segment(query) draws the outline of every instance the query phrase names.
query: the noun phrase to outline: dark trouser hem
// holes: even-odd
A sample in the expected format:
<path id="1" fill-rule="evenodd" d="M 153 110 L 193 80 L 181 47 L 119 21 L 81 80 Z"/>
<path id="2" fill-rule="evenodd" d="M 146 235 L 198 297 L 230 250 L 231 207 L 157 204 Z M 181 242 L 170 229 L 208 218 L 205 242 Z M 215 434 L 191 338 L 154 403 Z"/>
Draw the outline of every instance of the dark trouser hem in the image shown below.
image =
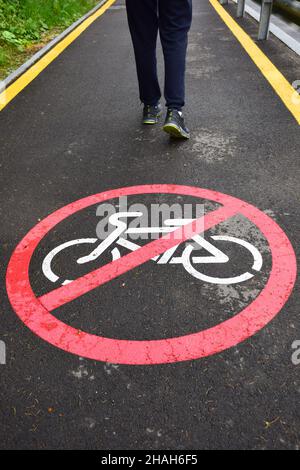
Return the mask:
<path id="1" fill-rule="evenodd" d="M 145 105 L 143 106 L 156 106 L 160 103 L 160 99 L 156 100 L 148 101 L 150 100 L 142 100 L 141 98 L 141 102 Z"/>
<path id="2" fill-rule="evenodd" d="M 180 110 L 185 104 L 185 77 L 186 55 L 188 40 L 188 33 L 190 29 L 192 20 L 192 0 L 126 0 L 128 21 L 134 48 L 141 101 L 152 105 L 157 103 L 157 97 L 162 95 L 158 81 L 156 52 L 157 40 L 159 32 L 164 54 L 165 68 L 165 97 L 167 107 Z"/>

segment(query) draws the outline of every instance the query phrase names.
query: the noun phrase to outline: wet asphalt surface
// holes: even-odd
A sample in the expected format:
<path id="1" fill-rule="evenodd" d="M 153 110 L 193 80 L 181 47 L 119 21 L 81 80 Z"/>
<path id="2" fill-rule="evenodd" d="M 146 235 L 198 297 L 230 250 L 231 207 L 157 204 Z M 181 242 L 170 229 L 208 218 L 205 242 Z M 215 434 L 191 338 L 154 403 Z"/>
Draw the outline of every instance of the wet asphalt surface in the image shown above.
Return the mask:
<path id="1" fill-rule="evenodd" d="M 187 119 L 192 131 L 191 142 L 171 142 L 159 127 L 143 129 L 140 124 L 141 108 L 138 99 L 134 63 L 123 2 L 119 1 L 98 20 L 2 112 L 0 117 L 1 257 L 1 320 L 0 337 L 7 346 L 7 365 L 1 365 L 0 449 L 182 449 L 300 449 L 299 367 L 292 364 L 292 343 L 300 338 L 299 301 L 297 286 L 281 313 L 269 325 L 253 337 L 231 349 L 200 360 L 149 366 L 114 365 L 82 358 L 56 348 L 35 335 L 19 320 L 10 305 L 5 288 L 6 267 L 15 247 L 30 229 L 52 212 L 78 199 L 110 189 L 143 184 L 175 184 L 207 188 L 237 197 L 254 205 L 274 219 L 287 234 L 298 256 L 299 252 L 299 126 L 209 4 L 203 1 L 195 2 L 193 27 L 190 36 L 187 75 Z M 267 281 L 272 265 L 267 241 L 251 222 L 238 216 L 211 230 L 206 236 L 230 234 L 252 243 L 263 254 L 263 270 L 246 283 L 232 286 L 213 285 L 193 278 L 180 265 L 157 265 L 151 261 L 64 306 L 52 314 L 74 327 L 101 336 L 131 340 L 161 339 L 190 334 L 216 325 L 234 316 L 257 297 Z M 70 240 L 96 237 L 96 206 L 92 206 L 61 223 L 42 240 L 31 261 L 29 280 L 38 297 L 52 290 L 53 284 L 42 273 L 42 261 L 52 249 Z M 69 248 L 56 257 L 53 268 L 59 278 L 58 285 L 66 279 L 78 277 L 99 266 L 99 261 L 79 267 L 75 260 L 87 253 L 85 246 Z M 272 37 L 262 48 L 291 82 L 300 78 L 300 60 Z M 242 273 L 252 267 L 249 252 L 219 244 L 231 258 L 227 266 L 207 266 L 202 269 L 207 275 L 226 277 Z M 129 198 L 129 203 L 144 203 L 148 208 L 154 203 L 198 203 L 195 199 L 156 194 Z M 240 22 L 254 38 L 257 24 L 246 18 Z M 213 209 L 212 202 L 201 200 L 207 212 Z M 109 251 L 101 261 L 104 265 L 111 260 Z"/>

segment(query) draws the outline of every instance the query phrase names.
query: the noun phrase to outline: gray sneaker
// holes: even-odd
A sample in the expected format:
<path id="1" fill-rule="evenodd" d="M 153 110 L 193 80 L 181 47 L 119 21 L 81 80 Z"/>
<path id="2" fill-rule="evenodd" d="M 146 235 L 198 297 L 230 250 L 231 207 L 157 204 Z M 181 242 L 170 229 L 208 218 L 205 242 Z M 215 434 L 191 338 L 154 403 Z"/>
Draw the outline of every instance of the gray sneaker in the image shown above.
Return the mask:
<path id="1" fill-rule="evenodd" d="M 143 117 L 143 124 L 146 125 L 153 125 L 157 124 L 162 113 L 162 109 L 160 104 L 154 106 L 146 105 L 144 106 Z"/>
<path id="2" fill-rule="evenodd" d="M 189 139 L 190 137 L 190 132 L 188 128 L 186 127 L 183 115 L 178 110 L 170 109 L 169 109 L 166 117 L 165 124 L 163 128 L 164 131 L 173 137 L 180 139 Z"/>

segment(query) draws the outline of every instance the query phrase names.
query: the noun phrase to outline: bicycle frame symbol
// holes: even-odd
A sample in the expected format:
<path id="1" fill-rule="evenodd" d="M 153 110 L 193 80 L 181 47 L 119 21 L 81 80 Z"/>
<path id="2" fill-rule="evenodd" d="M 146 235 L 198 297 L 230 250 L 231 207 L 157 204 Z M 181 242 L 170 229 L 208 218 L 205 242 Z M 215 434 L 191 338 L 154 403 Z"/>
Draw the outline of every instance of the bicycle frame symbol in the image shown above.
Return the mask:
<path id="1" fill-rule="evenodd" d="M 89 245 L 96 246 L 88 255 L 81 257 L 76 260 L 77 264 L 82 265 L 92 262 L 100 258 L 107 250 L 111 250 L 112 262 L 122 257 L 118 246 L 133 252 L 141 248 L 141 246 L 127 239 L 127 235 L 149 234 L 167 234 L 194 221 L 194 219 L 168 219 L 164 221 L 164 225 L 160 227 L 148 227 L 128 228 L 128 224 L 120 219 L 138 218 L 144 215 L 140 212 L 121 212 L 112 215 L 109 219 L 109 224 L 115 228 L 107 237 L 105 240 L 101 241 L 97 238 L 84 238 L 68 241 L 53 249 L 45 258 L 42 264 L 42 269 L 43 273 L 47 279 L 54 283 L 58 282 L 60 278 L 53 270 L 52 265 L 54 258 L 60 253 L 69 248 L 84 244 Z M 224 264 L 229 262 L 230 258 L 213 244 L 200 235 L 197 235 L 192 238 L 193 244 L 189 244 L 185 247 L 181 256 L 174 256 L 181 243 L 172 248 L 159 256 L 151 259 L 159 265 L 170 264 L 182 265 L 185 270 L 192 276 L 200 281 L 212 284 L 229 285 L 237 284 L 245 282 L 253 278 L 255 274 L 261 271 L 263 264 L 263 259 L 261 254 L 255 246 L 248 242 L 239 238 L 228 236 L 210 236 L 211 240 L 217 242 L 226 242 L 244 247 L 253 256 L 253 262 L 252 269 L 255 273 L 247 272 L 233 277 L 223 278 L 208 276 L 202 273 L 195 267 L 204 264 Z M 194 256 L 193 252 L 204 248 L 209 254 L 209 256 Z M 74 281 L 66 279 L 60 282 L 64 286 Z"/>

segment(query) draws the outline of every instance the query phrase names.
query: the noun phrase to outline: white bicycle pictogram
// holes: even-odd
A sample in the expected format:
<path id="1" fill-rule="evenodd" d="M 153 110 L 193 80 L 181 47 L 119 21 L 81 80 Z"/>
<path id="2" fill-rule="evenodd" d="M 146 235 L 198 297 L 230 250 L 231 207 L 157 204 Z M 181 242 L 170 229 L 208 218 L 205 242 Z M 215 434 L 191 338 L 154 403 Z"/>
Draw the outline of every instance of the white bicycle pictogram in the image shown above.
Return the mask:
<path id="1" fill-rule="evenodd" d="M 42 264 L 42 269 L 43 273 L 48 280 L 54 283 L 61 281 L 61 285 L 66 285 L 74 281 L 69 279 L 62 280 L 53 270 L 53 261 L 56 256 L 68 248 L 80 245 L 92 245 L 93 249 L 89 254 L 76 260 L 76 264 L 83 265 L 92 262 L 100 258 L 103 253 L 110 249 L 111 256 L 113 261 L 121 258 L 122 256 L 118 246 L 133 252 L 141 248 L 141 246 L 127 239 L 124 235 L 161 234 L 165 234 L 170 233 L 181 227 L 194 221 L 196 219 L 168 219 L 164 221 L 164 226 L 158 227 L 142 227 L 128 228 L 128 224 L 120 219 L 138 218 L 144 215 L 140 212 L 120 212 L 110 216 L 109 222 L 115 229 L 109 234 L 105 240 L 101 241 L 97 238 L 81 238 L 65 242 L 52 250 L 45 258 Z M 263 264 L 263 259 L 261 254 L 255 246 L 248 242 L 242 239 L 225 235 L 210 236 L 211 241 L 219 242 L 217 241 L 226 242 L 242 246 L 249 251 L 253 258 L 252 272 L 248 271 L 235 277 L 223 278 L 209 276 L 202 273 L 195 266 L 199 267 L 203 264 L 224 264 L 229 262 L 230 258 L 213 244 L 200 235 L 197 235 L 192 238 L 193 244 L 189 244 L 185 247 L 181 256 L 175 256 L 175 253 L 180 245 L 180 243 L 159 256 L 152 258 L 153 261 L 160 265 L 165 264 L 175 264 L 182 265 L 185 270 L 192 276 L 197 279 L 206 283 L 226 285 L 231 285 L 245 282 L 253 278 L 255 274 L 261 271 Z M 210 255 L 208 256 L 194 256 L 194 252 L 204 248 Z"/>

